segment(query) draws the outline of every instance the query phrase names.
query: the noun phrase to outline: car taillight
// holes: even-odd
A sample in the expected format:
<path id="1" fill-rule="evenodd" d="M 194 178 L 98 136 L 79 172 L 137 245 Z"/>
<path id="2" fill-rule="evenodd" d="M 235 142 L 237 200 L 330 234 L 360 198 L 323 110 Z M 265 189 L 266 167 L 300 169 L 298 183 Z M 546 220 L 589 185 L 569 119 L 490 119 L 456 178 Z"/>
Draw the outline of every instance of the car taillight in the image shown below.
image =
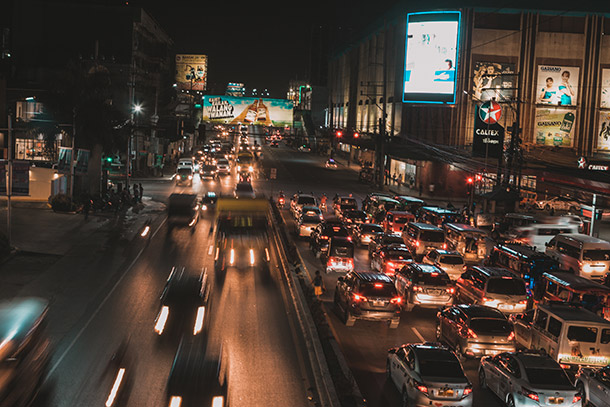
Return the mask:
<path id="1" fill-rule="evenodd" d="M 473 338 L 473 339 L 478 337 L 476 333 L 471 329 L 469 328 L 464 327 L 460 330 L 460 334 L 465 337 L 469 338 Z"/>
<path id="2" fill-rule="evenodd" d="M 522 387 L 521 394 L 537 402 L 539 402 L 539 397 L 537 393 L 524 387 Z"/>
<path id="3" fill-rule="evenodd" d="M 412 288 L 414 292 L 423 292 L 423 288 L 420 286 L 414 285 Z"/>
<path id="4" fill-rule="evenodd" d="M 572 404 L 575 404 L 582 400 L 582 395 L 580 393 L 576 393 L 578 394 L 574 395 L 572 402 Z"/>
<path id="5" fill-rule="evenodd" d="M 525 305 L 527 304 L 527 300 L 522 300 L 518 302 L 520 303 L 518 304 Z"/>
<path id="6" fill-rule="evenodd" d="M 416 247 L 419 247 L 420 246 L 420 242 L 418 241 L 416 241 L 415 244 Z"/>
<path id="7" fill-rule="evenodd" d="M 418 382 L 419 381 L 414 380 L 414 384 L 417 390 L 423 393 L 427 394 L 428 392 L 428 387 L 422 383 Z"/>
<path id="8" fill-rule="evenodd" d="M 463 265 L 463 270 L 466 271 L 467 269 L 467 265 Z"/>
<path id="9" fill-rule="evenodd" d="M 514 331 L 511 331 L 511 332 L 508 337 L 507 340 L 511 341 L 515 339 L 515 335 Z"/>
<path id="10" fill-rule="evenodd" d="M 387 262 L 387 264 L 386 264 L 388 268 L 394 268 L 395 266 L 396 265 L 392 262 Z"/>
<path id="11" fill-rule="evenodd" d="M 472 393 L 472 385 L 469 385 L 465 387 L 463 391 L 463 396 L 465 397 Z"/>
<path id="12" fill-rule="evenodd" d="M 451 294 L 455 294 L 455 287 L 449 287 L 446 289 L 447 293 Z"/>
<path id="13" fill-rule="evenodd" d="M 447 248 L 447 244 L 445 243 L 444 242 L 442 247 L 445 251 Z"/>
<path id="14" fill-rule="evenodd" d="M 401 304 L 402 302 L 402 297 L 396 297 L 394 298 L 393 298 L 389 301 L 393 304 Z"/>
<path id="15" fill-rule="evenodd" d="M 328 240 L 330 238 L 327 236 L 322 235 L 322 236 L 319 237 L 324 240 Z"/>
<path id="16" fill-rule="evenodd" d="M 365 301 L 367 300 L 366 297 L 363 296 L 359 294 L 355 294 L 354 292 L 353 297 L 354 301 Z"/>

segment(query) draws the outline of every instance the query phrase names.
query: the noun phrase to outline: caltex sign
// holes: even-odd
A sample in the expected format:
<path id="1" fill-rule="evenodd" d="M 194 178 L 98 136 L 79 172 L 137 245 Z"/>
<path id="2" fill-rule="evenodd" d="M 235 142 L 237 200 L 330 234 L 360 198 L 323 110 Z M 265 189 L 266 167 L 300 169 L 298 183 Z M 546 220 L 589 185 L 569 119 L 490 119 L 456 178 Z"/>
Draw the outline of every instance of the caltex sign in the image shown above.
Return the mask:
<path id="1" fill-rule="evenodd" d="M 479 116 L 482 121 L 487 124 L 494 124 L 498 122 L 502 114 L 502 110 L 500 104 L 492 100 L 483 103 L 479 109 Z"/>

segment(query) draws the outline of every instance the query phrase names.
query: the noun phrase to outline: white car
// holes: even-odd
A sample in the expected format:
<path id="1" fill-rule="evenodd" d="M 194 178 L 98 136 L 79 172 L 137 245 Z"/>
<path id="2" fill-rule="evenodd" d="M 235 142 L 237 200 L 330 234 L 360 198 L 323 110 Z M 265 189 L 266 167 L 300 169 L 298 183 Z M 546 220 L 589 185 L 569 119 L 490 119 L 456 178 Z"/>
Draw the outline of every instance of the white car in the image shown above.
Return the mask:
<path id="1" fill-rule="evenodd" d="M 423 263 L 437 266 L 446 272 L 453 281 L 457 280 L 465 270 L 465 263 L 463 258 L 459 252 L 440 249 L 433 249 L 427 253 L 423 259 Z"/>
<path id="2" fill-rule="evenodd" d="M 254 199 L 255 197 L 255 193 L 251 184 L 246 182 L 242 182 L 237 184 L 235 189 L 234 192 L 234 197 L 238 199 Z"/>
<path id="3" fill-rule="evenodd" d="M 486 356 L 481 359 L 479 370 L 479 384 L 482 389 L 488 389 L 497 395 L 508 407 L 528 407 L 549 406 L 582 407 L 582 395 L 570 381 L 564 369 L 550 356 L 539 353 L 522 351 L 501 353 L 495 356 Z"/>
<path id="4" fill-rule="evenodd" d="M 584 406 L 588 403 L 596 407 L 610 407 L 610 365 L 599 369 L 591 368 L 581 368 L 576 376 L 575 384 L 582 396 Z"/>
<path id="5" fill-rule="evenodd" d="M 465 376 L 463 369 L 454 352 L 439 344 L 429 343 L 423 344 L 406 344 L 388 351 L 386 367 L 386 373 L 389 381 L 393 382 L 397 389 L 402 392 L 402 406 L 440 406 L 471 407 L 473 403 L 472 385 Z"/>
<path id="6" fill-rule="evenodd" d="M 559 197 L 549 199 L 545 200 L 537 200 L 534 205 L 536 209 L 548 211 L 554 210 L 555 211 L 565 211 L 576 212 L 580 209 L 580 205 L 578 202 L 571 200 L 567 198 Z"/>

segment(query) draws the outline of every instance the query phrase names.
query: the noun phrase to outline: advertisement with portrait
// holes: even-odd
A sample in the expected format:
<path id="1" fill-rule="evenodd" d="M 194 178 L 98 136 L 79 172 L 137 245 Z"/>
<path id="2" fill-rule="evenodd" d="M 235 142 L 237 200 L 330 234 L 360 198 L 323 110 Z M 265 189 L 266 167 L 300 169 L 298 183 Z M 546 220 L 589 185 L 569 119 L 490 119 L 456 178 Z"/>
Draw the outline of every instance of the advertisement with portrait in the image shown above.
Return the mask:
<path id="1" fill-rule="evenodd" d="M 495 98 L 496 101 L 509 101 L 513 99 L 515 94 L 516 83 L 515 64 L 511 63 L 483 62 L 477 62 L 474 64 L 473 85 L 472 91 L 474 100 L 485 102 Z"/>
<path id="2" fill-rule="evenodd" d="M 176 54 L 176 79 L 177 88 L 181 90 L 189 90 L 202 91 L 206 89 L 207 77 L 207 55 L 185 54 Z"/>
<path id="3" fill-rule="evenodd" d="M 599 116 L 599 120 L 597 148 L 600 151 L 610 151 L 610 111 L 606 111 L 604 112 L 600 112 Z"/>
<path id="4" fill-rule="evenodd" d="M 424 103 L 455 103 L 456 73 L 459 43 L 460 12 L 456 11 L 447 12 L 411 13 L 407 14 L 407 32 L 403 98 L 403 102 Z"/>
<path id="5" fill-rule="evenodd" d="M 203 121 L 233 124 L 241 123 L 246 124 L 257 124 L 269 126 L 292 126 L 293 122 L 293 101 L 284 99 L 255 98 L 249 97 L 217 96 L 205 96 L 203 106 Z"/>
<path id="6" fill-rule="evenodd" d="M 541 104 L 560 106 L 577 106 L 579 75 L 580 68 L 578 67 L 539 65 L 538 70 L 536 94 L 536 103 Z"/>
<path id="7" fill-rule="evenodd" d="M 535 144 L 543 146 L 572 147 L 574 142 L 575 116 L 575 110 L 556 108 L 537 108 L 535 120 Z"/>
<path id="8" fill-rule="evenodd" d="M 610 108 L 610 69 L 606 68 L 607 69 L 602 69 L 602 74 L 601 95 L 601 99 L 600 108 Z"/>

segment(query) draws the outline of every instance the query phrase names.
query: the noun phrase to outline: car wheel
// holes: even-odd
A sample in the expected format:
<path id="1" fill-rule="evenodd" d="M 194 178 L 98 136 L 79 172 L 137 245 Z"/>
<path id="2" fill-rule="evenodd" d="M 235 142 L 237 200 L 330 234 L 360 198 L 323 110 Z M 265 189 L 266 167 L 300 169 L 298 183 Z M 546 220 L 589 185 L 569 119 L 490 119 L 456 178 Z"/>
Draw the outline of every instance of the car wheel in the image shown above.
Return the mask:
<path id="1" fill-rule="evenodd" d="M 353 326 L 355 323 L 356 318 L 353 316 L 347 307 L 347 305 L 346 304 L 346 309 L 344 315 L 345 325 L 349 327 Z"/>
<path id="2" fill-rule="evenodd" d="M 547 204 L 544 206 L 544 210 L 549 211 L 551 210 L 551 206 L 548 204 Z"/>
<path id="3" fill-rule="evenodd" d="M 577 382 L 576 386 L 578 390 L 581 395 L 582 399 L 582 406 L 585 407 L 589 405 L 584 385 L 581 381 Z"/>
<path id="4" fill-rule="evenodd" d="M 485 389 L 487 388 L 485 372 L 484 372 L 483 368 L 480 368 L 479 371 L 479 384 L 480 388 L 484 390 Z"/>
<path id="5" fill-rule="evenodd" d="M 515 407 L 515 403 L 514 399 L 512 395 L 509 395 L 508 399 L 507 400 L 507 404 L 506 402 L 507 407 Z"/>

